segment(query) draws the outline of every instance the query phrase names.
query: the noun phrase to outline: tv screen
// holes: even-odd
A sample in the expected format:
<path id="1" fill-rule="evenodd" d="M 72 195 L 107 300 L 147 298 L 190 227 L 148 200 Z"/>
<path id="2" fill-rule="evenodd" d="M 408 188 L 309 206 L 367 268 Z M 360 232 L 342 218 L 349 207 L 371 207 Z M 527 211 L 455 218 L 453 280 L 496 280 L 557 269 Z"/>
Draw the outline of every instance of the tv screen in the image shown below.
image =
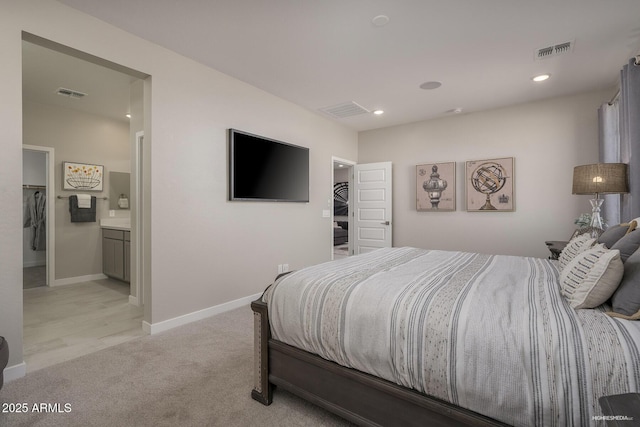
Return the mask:
<path id="1" fill-rule="evenodd" d="M 309 149 L 262 137 L 233 129 L 229 129 L 229 200 L 238 201 L 264 201 L 309 202 Z"/>

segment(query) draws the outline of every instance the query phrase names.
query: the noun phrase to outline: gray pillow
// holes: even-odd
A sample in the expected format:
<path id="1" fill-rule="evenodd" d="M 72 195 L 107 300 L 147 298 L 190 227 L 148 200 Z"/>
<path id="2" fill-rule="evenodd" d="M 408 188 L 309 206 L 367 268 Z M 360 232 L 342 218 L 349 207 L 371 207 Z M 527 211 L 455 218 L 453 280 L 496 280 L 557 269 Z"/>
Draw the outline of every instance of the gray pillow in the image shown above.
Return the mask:
<path id="1" fill-rule="evenodd" d="M 622 261 L 625 262 L 640 246 L 640 230 L 634 230 L 623 237 L 614 244 L 610 249 L 619 249 Z"/>
<path id="2" fill-rule="evenodd" d="M 610 227 L 601 234 L 597 239 L 597 243 L 604 243 L 607 248 L 611 249 L 614 244 L 623 237 L 627 233 L 629 229 L 628 225 L 623 226 L 621 225 L 616 225 L 611 227 Z"/>
<path id="3" fill-rule="evenodd" d="M 612 307 L 614 312 L 628 316 L 632 316 L 640 311 L 640 249 L 631 255 L 624 264 L 624 274 L 621 282 L 618 288 L 613 294 L 611 299 Z"/>

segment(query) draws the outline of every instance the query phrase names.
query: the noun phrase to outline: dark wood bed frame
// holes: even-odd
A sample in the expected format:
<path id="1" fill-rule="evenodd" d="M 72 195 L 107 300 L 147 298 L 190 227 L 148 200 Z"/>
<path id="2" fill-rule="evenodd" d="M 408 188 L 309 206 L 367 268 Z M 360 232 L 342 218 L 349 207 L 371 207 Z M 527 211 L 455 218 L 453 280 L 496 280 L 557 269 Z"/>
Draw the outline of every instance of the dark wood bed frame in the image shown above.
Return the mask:
<path id="1" fill-rule="evenodd" d="M 271 338 L 267 305 L 260 299 L 251 303 L 254 316 L 254 386 L 251 397 L 265 405 L 271 404 L 273 396 L 273 389 L 277 386 L 359 425 L 370 426 L 388 425 L 401 426 L 506 426 L 505 424 L 482 415 L 362 372 L 341 366 L 315 355 L 280 342 Z"/>

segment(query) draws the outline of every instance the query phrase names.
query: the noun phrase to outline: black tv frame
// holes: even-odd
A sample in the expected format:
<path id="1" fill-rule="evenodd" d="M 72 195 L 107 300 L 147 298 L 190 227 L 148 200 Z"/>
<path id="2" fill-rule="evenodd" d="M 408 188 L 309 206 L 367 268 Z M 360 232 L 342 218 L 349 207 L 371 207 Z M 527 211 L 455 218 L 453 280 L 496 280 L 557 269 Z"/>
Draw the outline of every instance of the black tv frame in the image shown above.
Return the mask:
<path id="1" fill-rule="evenodd" d="M 277 202 L 308 203 L 310 198 L 310 191 L 309 186 L 310 180 L 309 173 L 310 175 L 309 148 L 258 135 L 232 128 L 228 129 L 228 201 Z M 278 144 L 282 146 L 292 147 L 300 151 L 306 152 L 306 182 L 307 186 L 306 191 L 306 197 L 300 198 L 291 198 L 287 197 L 281 198 L 257 197 L 248 197 L 236 196 L 236 190 L 235 185 L 236 181 L 235 158 L 236 153 L 235 140 L 236 135 L 248 136 L 269 144 Z M 294 178 L 299 180 L 299 175 Z"/>

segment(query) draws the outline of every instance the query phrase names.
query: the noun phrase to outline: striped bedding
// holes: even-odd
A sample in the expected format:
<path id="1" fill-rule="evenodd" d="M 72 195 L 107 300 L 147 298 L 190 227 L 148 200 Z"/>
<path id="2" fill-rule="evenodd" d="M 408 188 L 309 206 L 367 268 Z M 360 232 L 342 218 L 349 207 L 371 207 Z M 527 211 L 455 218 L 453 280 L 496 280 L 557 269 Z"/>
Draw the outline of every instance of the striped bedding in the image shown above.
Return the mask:
<path id="1" fill-rule="evenodd" d="M 598 425 L 601 412 L 598 403 L 599 396 L 640 391 L 640 323 L 612 318 L 604 314 L 604 308 L 574 311 L 560 294 L 556 263 L 544 259 L 405 248 L 380 249 L 370 253 L 308 267 L 280 278 L 265 293 L 273 338 L 340 364 L 377 376 L 516 426 L 557 426 Z"/>

